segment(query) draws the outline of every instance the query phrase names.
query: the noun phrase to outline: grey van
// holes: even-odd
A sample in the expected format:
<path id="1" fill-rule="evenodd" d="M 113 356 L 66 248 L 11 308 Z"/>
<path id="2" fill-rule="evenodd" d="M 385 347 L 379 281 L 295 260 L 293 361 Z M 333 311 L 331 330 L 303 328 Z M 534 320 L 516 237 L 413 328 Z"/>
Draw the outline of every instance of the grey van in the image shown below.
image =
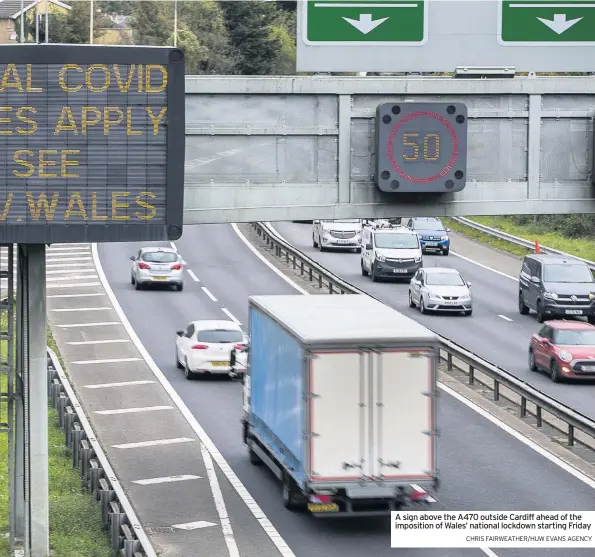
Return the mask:
<path id="1" fill-rule="evenodd" d="M 559 256 L 544 254 L 531 254 L 524 257 L 519 279 L 519 287 L 518 304 L 520 314 L 527 315 L 531 309 L 537 312 L 537 321 L 541 323 L 548 318 L 566 318 L 580 316 L 587 317 L 589 323 L 595 324 L 595 282 L 590 268 L 584 263 L 577 260 L 565 259 Z"/>

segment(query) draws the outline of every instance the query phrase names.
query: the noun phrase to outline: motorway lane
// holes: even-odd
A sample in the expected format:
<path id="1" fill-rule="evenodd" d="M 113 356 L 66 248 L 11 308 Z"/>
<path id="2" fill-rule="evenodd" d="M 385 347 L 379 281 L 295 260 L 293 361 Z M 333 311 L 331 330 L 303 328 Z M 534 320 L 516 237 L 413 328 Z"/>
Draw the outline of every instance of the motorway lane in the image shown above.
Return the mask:
<path id="1" fill-rule="evenodd" d="M 370 278 L 361 276 L 360 255 L 347 252 L 321 252 L 311 246 L 312 224 L 284 223 L 274 223 L 274 228 L 290 243 L 344 279 L 425 325 L 439 334 L 448 338 L 508 371 L 537 388 L 582 413 L 594 418 L 595 382 L 581 383 L 554 384 L 545 373 L 535 373 L 530 371 L 527 365 L 528 346 L 531 335 L 540 328 L 533 313 L 527 316 L 519 315 L 517 306 L 518 288 L 517 282 L 454 255 L 424 255 L 424 265 L 457 268 L 466 280 L 471 281 L 474 300 L 474 314 L 469 317 L 458 315 L 421 315 L 417 308 L 411 309 L 408 304 L 408 282 L 398 281 L 373 283 Z"/>
<path id="2" fill-rule="evenodd" d="M 174 331 L 195 318 L 224 318 L 221 307 L 228 309 L 246 324 L 248 294 L 284 294 L 296 292 L 259 261 L 227 225 L 185 227 L 184 238 L 175 243 L 201 283 L 196 283 L 187 276 L 184 292 L 136 291 L 130 286 L 128 258 L 139 246 L 127 244 L 99 245 L 100 258 L 109 281 L 131 324 L 152 356 L 240 478 L 298 557 L 356 555 L 372 552 L 380 557 L 394 555 L 390 547 L 387 520 L 338 521 L 317 519 L 283 510 L 279 483 L 265 470 L 250 465 L 241 438 L 239 418 L 241 414 L 241 385 L 223 380 L 187 382 L 174 363 Z M 593 507 L 593 494 L 590 488 L 449 396 L 440 398 L 441 435 L 439 456 L 442 482 L 437 509 L 464 510 L 555 510 L 561 507 L 587 510 Z M 481 550 L 401 550 L 400 555 L 407 557 L 483 557 Z M 563 550 L 548 552 L 506 551 L 506 557 L 523 557 L 549 555 L 560 557 L 592 557 L 592 552 Z M 200 289 L 205 285 L 218 301 L 213 301 Z M 505 555 L 497 550 L 498 557 Z"/>

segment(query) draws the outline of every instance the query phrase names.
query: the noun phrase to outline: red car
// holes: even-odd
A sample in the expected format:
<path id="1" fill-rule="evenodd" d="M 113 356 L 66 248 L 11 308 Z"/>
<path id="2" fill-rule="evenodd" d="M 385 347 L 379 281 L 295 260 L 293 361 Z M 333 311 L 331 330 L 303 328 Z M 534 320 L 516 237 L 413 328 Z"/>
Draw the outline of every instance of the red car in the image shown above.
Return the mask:
<path id="1" fill-rule="evenodd" d="M 552 320 L 546 322 L 537 333 L 532 336 L 529 351 L 529 366 L 532 371 L 544 370 L 549 372 L 552 381 L 557 382 L 566 379 L 595 379 L 595 326 L 580 321 Z"/>

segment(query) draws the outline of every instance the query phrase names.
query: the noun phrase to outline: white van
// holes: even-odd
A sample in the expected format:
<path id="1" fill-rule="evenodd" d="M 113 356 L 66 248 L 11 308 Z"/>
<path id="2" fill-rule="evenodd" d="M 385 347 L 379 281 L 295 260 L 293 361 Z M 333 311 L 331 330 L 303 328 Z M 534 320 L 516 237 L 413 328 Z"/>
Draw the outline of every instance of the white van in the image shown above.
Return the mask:
<path id="1" fill-rule="evenodd" d="M 340 219 L 336 220 L 313 220 L 312 242 L 314 248 L 318 248 L 322 251 L 329 248 L 353 250 L 357 252 L 361 252 L 361 239 L 362 223 L 361 219 Z"/>
<path id="2" fill-rule="evenodd" d="M 423 264 L 422 250 L 419 238 L 416 232 L 400 225 L 389 227 L 379 227 L 372 225 L 368 225 L 363 228 L 362 234 L 361 269 L 362 275 L 366 276 L 371 275 L 372 280 L 376 281 L 380 278 L 394 278 L 411 279 Z"/>

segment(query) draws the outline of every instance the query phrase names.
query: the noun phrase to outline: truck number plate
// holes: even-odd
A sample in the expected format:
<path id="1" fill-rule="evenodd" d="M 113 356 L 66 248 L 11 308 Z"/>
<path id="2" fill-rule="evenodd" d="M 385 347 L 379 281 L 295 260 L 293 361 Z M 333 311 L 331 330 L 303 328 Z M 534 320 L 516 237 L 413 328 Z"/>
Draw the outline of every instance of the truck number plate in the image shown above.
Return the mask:
<path id="1" fill-rule="evenodd" d="M 339 508 L 338 504 L 333 503 L 329 504 L 320 504 L 308 503 L 308 510 L 312 512 L 338 512 Z"/>
<path id="2" fill-rule="evenodd" d="M 583 310 L 576 310 L 568 309 L 564 311 L 566 314 L 577 315 L 581 315 L 583 314 Z"/>

